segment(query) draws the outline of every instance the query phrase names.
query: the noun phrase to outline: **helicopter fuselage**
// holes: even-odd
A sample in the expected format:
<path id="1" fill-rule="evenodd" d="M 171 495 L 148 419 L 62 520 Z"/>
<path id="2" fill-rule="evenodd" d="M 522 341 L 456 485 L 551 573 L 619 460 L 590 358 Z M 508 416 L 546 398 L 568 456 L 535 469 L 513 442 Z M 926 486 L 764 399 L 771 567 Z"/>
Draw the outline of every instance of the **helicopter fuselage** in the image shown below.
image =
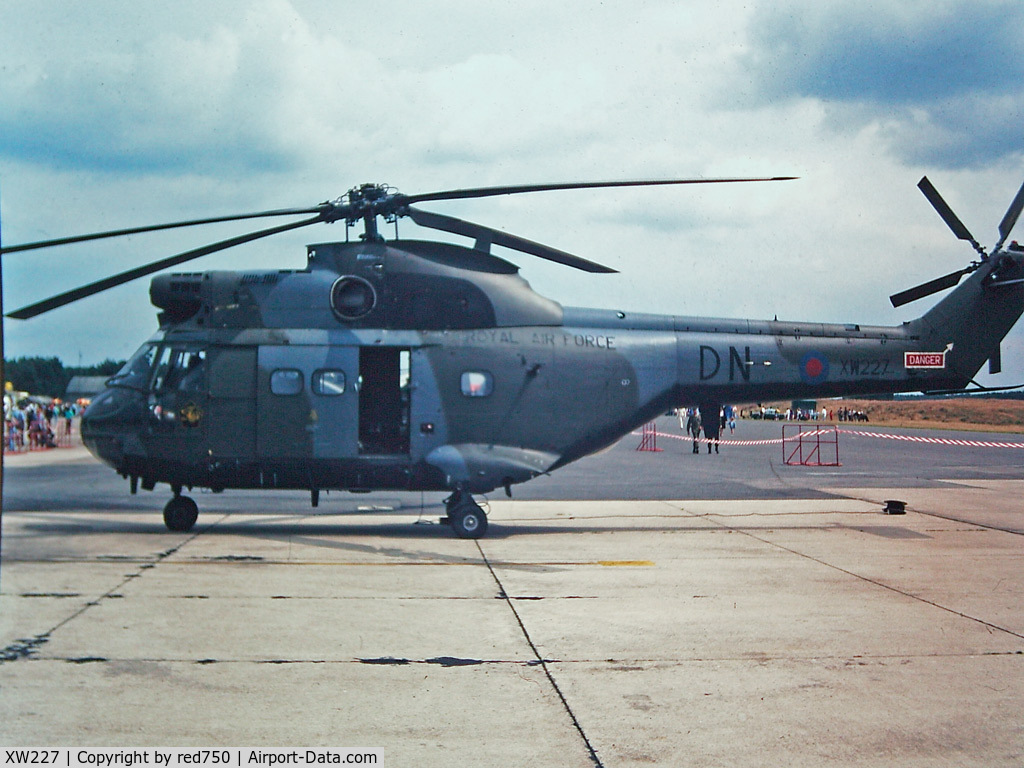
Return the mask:
<path id="1" fill-rule="evenodd" d="M 984 268 L 921 319 L 891 327 L 684 317 L 564 307 L 533 292 L 512 264 L 480 250 L 420 241 L 328 243 L 310 247 L 306 270 L 262 272 L 211 272 L 155 277 L 150 294 L 162 311 L 160 328 L 85 412 L 82 433 L 89 450 L 122 474 L 150 489 L 160 482 L 176 487 L 309 489 L 315 501 L 320 490 L 448 490 L 470 494 L 511 487 L 599 450 L 670 408 L 693 405 L 717 416 L 721 404 L 961 388 L 991 356 L 1024 308 L 1024 287 L 1018 283 L 996 290 L 987 287 Z M 1021 277 L 1024 254 L 1005 253 L 1001 277 Z M 962 323 L 965 312 L 985 322 Z"/>

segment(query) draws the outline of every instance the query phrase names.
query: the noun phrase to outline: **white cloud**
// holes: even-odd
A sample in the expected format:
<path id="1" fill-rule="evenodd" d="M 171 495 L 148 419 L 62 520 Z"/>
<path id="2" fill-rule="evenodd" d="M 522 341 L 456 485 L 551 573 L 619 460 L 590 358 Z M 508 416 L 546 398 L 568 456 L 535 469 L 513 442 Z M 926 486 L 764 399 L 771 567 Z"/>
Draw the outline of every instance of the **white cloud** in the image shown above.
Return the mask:
<path id="1" fill-rule="evenodd" d="M 779 5 L 765 2 L 472 3 L 454 0 L 325 6 L 308 0 L 172 4 L 143 10 L 117 2 L 24 4 L 0 0 L 0 186 L 5 243 L 118 226 L 318 202 L 365 181 L 389 182 L 409 192 L 486 184 L 602 178 L 795 174 L 802 180 L 783 184 L 536 195 L 426 206 L 523 235 L 616 267 L 624 274 L 599 278 L 511 255 L 537 290 L 565 303 L 680 313 L 895 323 L 923 310 L 923 305 L 892 312 L 886 295 L 961 266 L 970 258 L 912 186 L 926 171 L 985 244 L 1023 176 L 1019 144 L 1020 66 L 979 46 L 977 67 L 948 69 L 945 89 L 914 58 L 938 40 L 941 53 L 981 34 L 1002 12 L 1010 36 L 1020 15 L 1013 4 L 971 4 L 956 36 L 934 20 L 967 12 L 961 3 Z M 46 353 L 90 361 L 129 353 L 156 323 L 144 280 L 28 323 L 8 323 L 8 354 Z M 101 276 L 239 231 L 181 232 L 5 259 L 6 304 L 14 307 Z M 343 237 L 338 226 L 308 230 L 195 262 L 195 269 L 294 267 L 304 262 L 303 242 Z M 109 306 L 117 306 L 127 322 L 107 332 Z M 915 78 L 929 86 L 901 94 L 893 83 Z M 869 79 L 877 60 L 896 70 Z M 435 237 L 403 222 L 402 235 Z"/>
<path id="2" fill-rule="evenodd" d="M 1020 130 L 1024 99 L 1024 67 L 1019 58 L 1002 54 L 1017 47 L 1019 31 L 1024 21 L 1024 6 L 1009 0 L 885 3 L 844 1 L 818 4 L 791 3 L 762 5 L 748 28 L 749 44 L 733 61 L 739 70 L 734 77 L 745 102 L 754 104 L 808 98 L 828 105 L 831 129 L 876 127 L 888 146 L 906 161 L 950 168 L 980 167 L 1007 160 L 1019 163 L 1024 154 Z"/>

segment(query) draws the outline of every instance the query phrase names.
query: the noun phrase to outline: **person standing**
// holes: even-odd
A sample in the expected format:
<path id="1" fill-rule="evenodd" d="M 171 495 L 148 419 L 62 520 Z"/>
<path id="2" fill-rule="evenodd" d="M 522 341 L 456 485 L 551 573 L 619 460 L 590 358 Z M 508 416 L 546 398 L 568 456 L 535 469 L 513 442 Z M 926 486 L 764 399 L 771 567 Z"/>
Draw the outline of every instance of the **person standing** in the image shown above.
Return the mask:
<path id="1" fill-rule="evenodd" d="M 699 438 L 702 426 L 700 412 L 696 409 L 689 409 L 686 425 L 686 432 L 692 435 L 693 443 L 693 454 L 699 453 Z"/>
<path id="2" fill-rule="evenodd" d="M 711 454 L 713 445 L 715 454 L 719 452 L 719 441 L 722 423 L 722 410 L 721 406 L 715 405 L 709 405 L 700 409 L 703 415 L 702 420 L 703 430 L 705 439 L 708 444 L 708 453 Z"/>

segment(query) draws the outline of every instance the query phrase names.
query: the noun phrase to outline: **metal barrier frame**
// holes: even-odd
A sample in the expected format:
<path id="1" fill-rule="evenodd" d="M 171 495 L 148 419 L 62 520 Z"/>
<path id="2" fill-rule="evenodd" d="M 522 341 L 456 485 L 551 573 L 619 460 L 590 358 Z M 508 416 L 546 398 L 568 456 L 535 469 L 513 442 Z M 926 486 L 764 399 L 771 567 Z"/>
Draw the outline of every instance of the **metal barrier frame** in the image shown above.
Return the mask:
<path id="1" fill-rule="evenodd" d="M 838 454 L 838 429 L 833 425 L 825 426 L 798 424 L 785 424 L 783 428 L 783 460 L 786 465 L 813 466 L 841 466 Z M 824 460 L 822 452 L 822 447 L 834 455 L 834 460 Z M 790 451 L 789 443 L 796 443 Z"/>
<path id="2" fill-rule="evenodd" d="M 642 439 L 635 451 L 661 452 L 663 450 L 657 446 L 657 430 L 656 423 L 652 421 L 643 425 L 642 432 Z"/>

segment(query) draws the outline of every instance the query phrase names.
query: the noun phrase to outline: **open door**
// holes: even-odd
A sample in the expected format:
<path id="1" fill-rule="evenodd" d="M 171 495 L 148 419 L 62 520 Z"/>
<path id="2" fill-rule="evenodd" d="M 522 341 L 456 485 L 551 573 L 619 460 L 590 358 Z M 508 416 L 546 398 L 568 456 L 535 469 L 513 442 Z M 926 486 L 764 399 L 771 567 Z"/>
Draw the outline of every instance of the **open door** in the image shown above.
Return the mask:
<path id="1" fill-rule="evenodd" d="M 361 347 L 359 358 L 359 450 L 361 454 L 390 455 L 398 454 L 407 455 L 410 449 L 410 352 L 409 348 L 384 347 Z"/>

